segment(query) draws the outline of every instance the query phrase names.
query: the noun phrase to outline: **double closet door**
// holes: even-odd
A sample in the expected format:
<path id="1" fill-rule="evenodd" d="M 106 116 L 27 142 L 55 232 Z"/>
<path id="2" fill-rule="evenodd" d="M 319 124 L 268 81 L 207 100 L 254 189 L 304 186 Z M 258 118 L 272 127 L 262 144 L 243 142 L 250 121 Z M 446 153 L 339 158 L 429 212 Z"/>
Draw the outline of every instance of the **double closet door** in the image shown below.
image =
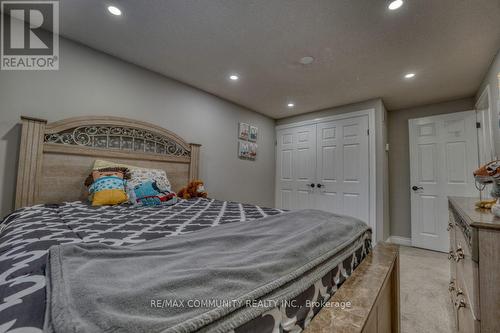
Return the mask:
<path id="1" fill-rule="evenodd" d="M 359 218 L 364 221 L 369 222 L 369 153 L 368 116 L 362 116 L 282 129 L 277 130 L 276 205 L 280 208 L 293 210 L 310 208 L 323 210 Z"/>

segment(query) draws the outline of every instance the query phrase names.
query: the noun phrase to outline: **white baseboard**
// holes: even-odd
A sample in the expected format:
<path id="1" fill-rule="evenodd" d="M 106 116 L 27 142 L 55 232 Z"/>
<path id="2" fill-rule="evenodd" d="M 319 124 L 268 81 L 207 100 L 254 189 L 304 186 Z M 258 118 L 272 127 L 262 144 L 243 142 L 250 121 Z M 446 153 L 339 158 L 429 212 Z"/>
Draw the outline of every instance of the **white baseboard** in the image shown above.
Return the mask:
<path id="1" fill-rule="evenodd" d="M 409 238 L 398 236 L 390 236 L 385 242 L 397 244 L 399 245 L 410 246 L 412 245 L 411 238 Z"/>

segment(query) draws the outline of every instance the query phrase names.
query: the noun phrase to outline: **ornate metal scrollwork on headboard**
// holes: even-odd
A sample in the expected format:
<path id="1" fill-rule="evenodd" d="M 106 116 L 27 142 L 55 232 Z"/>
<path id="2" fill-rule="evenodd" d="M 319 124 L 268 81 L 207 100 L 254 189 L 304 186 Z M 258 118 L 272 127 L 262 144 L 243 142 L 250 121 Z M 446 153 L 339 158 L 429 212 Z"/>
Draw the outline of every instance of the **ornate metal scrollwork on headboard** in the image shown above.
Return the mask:
<path id="1" fill-rule="evenodd" d="M 159 154 L 173 156 L 190 156 L 190 151 L 180 145 L 170 138 L 152 132 L 147 130 L 130 127 L 110 125 L 93 125 L 91 126 L 82 126 L 67 130 L 58 133 L 46 134 L 44 138 L 44 143 L 50 143 L 81 146 L 91 148 L 97 148 L 112 149 L 128 151 Z"/>

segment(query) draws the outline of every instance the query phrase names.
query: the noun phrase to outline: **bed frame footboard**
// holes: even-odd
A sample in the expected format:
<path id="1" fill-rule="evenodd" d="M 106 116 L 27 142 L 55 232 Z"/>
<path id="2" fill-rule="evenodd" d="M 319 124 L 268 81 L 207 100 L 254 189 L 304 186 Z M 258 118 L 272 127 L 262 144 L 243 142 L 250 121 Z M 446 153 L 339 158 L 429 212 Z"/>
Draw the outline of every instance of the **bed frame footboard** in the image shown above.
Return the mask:
<path id="1" fill-rule="evenodd" d="M 385 243 L 379 243 L 331 298 L 327 306 L 323 307 L 304 331 L 304 333 L 358 333 L 400 333 L 400 303 L 399 246 Z M 343 303 L 345 307 L 335 306 Z"/>

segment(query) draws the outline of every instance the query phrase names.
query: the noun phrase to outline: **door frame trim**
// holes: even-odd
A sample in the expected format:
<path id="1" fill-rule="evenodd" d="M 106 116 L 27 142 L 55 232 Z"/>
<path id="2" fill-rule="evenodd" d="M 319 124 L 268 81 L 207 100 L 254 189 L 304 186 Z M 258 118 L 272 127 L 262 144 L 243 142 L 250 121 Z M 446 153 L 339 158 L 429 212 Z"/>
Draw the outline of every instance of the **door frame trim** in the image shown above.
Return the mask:
<path id="1" fill-rule="evenodd" d="M 310 120 L 301 121 L 288 124 L 279 125 L 275 127 L 275 136 L 277 141 L 277 131 L 285 129 L 309 125 L 315 125 L 319 123 L 344 119 L 354 118 L 362 116 L 368 116 L 369 144 L 368 150 L 369 154 L 369 225 L 372 229 L 372 241 L 374 245 L 377 243 L 377 234 L 384 235 L 384 225 L 383 221 L 377 221 L 377 193 L 376 174 L 377 170 L 376 159 L 376 154 L 377 150 L 376 143 L 376 129 L 375 122 L 376 112 L 375 108 L 370 108 L 368 109 L 343 113 L 335 115 L 317 118 Z M 276 192 L 278 188 L 278 172 L 276 168 L 274 196 L 276 199 Z M 379 206 L 381 211 L 383 211 L 384 204 L 383 193 L 381 193 Z M 277 160 L 278 154 L 276 140 L 275 151 L 275 161 Z"/>
<path id="2" fill-rule="evenodd" d="M 493 118 L 492 111 L 492 98 L 491 93 L 490 86 L 491 85 L 487 84 L 480 94 L 475 103 L 474 108 L 477 114 L 478 108 L 482 108 L 481 104 L 488 103 L 488 110 L 487 114 L 490 122 L 489 133 L 487 134 L 491 144 L 492 151 L 492 155 L 493 159 L 497 158 L 494 136 L 493 131 L 494 127 L 496 127 L 496 122 Z M 479 137 L 478 139 L 478 145 L 479 143 Z"/>

